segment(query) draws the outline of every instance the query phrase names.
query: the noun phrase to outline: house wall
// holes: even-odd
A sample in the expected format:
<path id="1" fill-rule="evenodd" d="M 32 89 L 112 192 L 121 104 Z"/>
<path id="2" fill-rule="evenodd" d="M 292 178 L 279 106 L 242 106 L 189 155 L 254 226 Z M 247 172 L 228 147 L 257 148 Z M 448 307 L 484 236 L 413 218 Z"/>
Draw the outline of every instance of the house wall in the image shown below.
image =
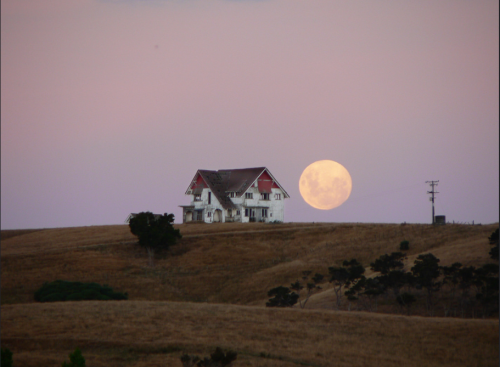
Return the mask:
<path id="1" fill-rule="evenodd" d="M 194 199 L 195 195 L 191 195 L 192 200 L 191 204 L 194 205 L 195 209 L 204 209 L 204 222 L 208 223 L 212 223 L 214 218 L 214 214 L 217 209 L 221 210 L 221 221 L 224 222 L 225 216 L 225 211 L 216 197 L 212 192 L 211 197 L 211 204 L 208 203 L 209 193 L 212 191 L 208 188 L 204 188 L 201 194 L 200 200 L 196 201 Z M 208 213 L 211 213 L 210 217 Z"/>
<path id="2" fill-rule="evenodd" d="M 246 191 L 253 194 L 253 199 L 245 199 L 245 193 L 240 198 L 236 198 L 232 199 L 235 204 L 241 204 L 242 206 L 241 212 L 242 218 L 242 222 L 249 222 L 251 217 L 245 217 L 245 207 L 253 207 L 264 206 L 268 207 L 268 217 L 263 219 L 267 222 L 278 220 L 279 221 L 284 221 L 284 194 L 282 190 L 278 188 L 271 188 L 270 200 L 261 200 L 261 196 L 259 190 L 258 192 L 258 187 L 251 187 Z M 261 211 L 261 208 L 255 208 L 256 213 L 256 217 L 259 219 L 261 217 L 261 213 L 257 213 L 257 211 Z M 276 194 L 281 194 L 281 200 L 276 199 Z M 238 199 L 238 202 L 235 200 Z"/>

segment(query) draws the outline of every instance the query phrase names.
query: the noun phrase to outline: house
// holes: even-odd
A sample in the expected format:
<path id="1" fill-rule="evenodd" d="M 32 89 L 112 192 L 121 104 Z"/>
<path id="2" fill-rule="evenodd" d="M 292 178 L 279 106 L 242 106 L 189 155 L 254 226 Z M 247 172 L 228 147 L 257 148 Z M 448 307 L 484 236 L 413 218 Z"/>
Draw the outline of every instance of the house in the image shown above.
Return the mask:
<path id="1" fill-rule="evenodd" d="M 266 167 L 223 170 L 214 171 L 210 170 L 198 170 L 185 193 L 191 197 L 191 205 L 180 205 L 183 209 L 183 223 L 195 221 L 201 221 L 209 223 L 216 222 L 261 222 L 284 221 L 284 199 L 289 198 L 287 193 Z"/>

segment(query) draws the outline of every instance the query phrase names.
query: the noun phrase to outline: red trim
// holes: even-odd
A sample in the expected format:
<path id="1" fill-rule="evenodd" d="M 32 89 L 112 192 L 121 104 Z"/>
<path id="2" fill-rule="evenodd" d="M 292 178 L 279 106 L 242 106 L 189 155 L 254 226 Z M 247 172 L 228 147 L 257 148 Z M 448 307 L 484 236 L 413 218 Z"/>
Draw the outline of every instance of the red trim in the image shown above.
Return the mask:
<path id="1" fill-rule="evenodd" d="M 192 184 L 190 188 L 193 190 L 197 188 L 205 188 L 207 187 L 203 179 L 199 173 L 197 175 L 196 181 Z"/>
<path id="2" fill-rule="evenodd" d="M 258 179 L 258 189 L 260 193 L 272 193 L 271 189 L 273 185 L 273 181 L 271 177 L 264 171 L 260 176 Z"/>

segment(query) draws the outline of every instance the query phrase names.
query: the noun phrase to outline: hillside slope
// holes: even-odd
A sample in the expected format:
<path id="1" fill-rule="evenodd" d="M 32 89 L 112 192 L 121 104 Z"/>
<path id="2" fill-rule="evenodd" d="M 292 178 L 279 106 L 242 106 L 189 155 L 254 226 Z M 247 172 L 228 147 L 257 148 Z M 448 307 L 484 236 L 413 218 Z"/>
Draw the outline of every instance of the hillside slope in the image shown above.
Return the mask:
<path id="1" fill-rule="evenodd" d="M 156 260 L 155 267 L 148 267 L 146 252 L 135 245 L 136 239 L 125 225 L 49 229 L 17 235 L 1 241 L 1 272 L 2 304 L 34 302 L 32 293 L 44 283 L 58 279 L 93 282 L 108 284 L 116 290 L 128 293 L 131 300 L 159 300 L 228 303 L 264 306 L 268 289 L 280 285 L 287 285 L 299 278 L 304 270 L 327 274 L 327 267 L 340 264 L 343 260 L 355 258 L 368 268 L 370 262 L 383 254 L 399 250 L 399 244 L 403 239 L 410 242 L 407 264 L 409 268 L 418 254 L 431 252 L 441 260 L 441 265 L 449 265 L 457 261 L 465 265 L 481 265 L 489 261 L 488 254 L 490 247 L 487 238 L 499 225 L 450 225 L 435 227 L 428 225 L 301 223 L 275 225 L 257 223 L 251 224 L 178 225 L 184 238 Z M 329 284 L 325 283 L 321 302 L 311 301 L 309 307 L 332 307 L 332 295 L 327 297 Z"/>
<path id="2" fill-rule="evenodd" d="M 59 366 L 76 347 L 80 347 L 89 366 L 142 366 L 181 366 L 179 357 L 184 353 L 208 356 L 217 346 L 238 352 L 234 367 L 246 366 L 265 367 L 328 366 L 350 367 L 361 366 L 409 366 L 498 366 L 498 320 L 472 320 L 411 317 L 353 312 L 340 312 L 321 310 L 279 309 L 217 304 L 137 301 L 113 301 L 105 302 L 91 301 L 41 304 L 5 305 L 1 313 L 2 347 L 9 347 L 14 353 L 14 364 L 21 366 Z"/>

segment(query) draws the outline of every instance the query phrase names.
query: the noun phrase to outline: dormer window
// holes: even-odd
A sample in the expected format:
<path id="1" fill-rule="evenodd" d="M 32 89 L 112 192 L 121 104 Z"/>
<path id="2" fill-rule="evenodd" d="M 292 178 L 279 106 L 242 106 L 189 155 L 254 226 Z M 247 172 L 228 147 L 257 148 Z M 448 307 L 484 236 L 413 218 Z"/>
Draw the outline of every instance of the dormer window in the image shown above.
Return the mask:
<path id="1" fill-rule="evenodd" d="M 235 196 L 235 192 L 229 192 L 228 194 L 230 198 L 234 198 Z"/>
<path id="2" fill-rule="evenodd" d="M 245 193 L 245 199 L 253 199 L 253 193 Z"/>
<path id="3" fill-rule="evenodd" d="M 260 199 L 263 200 L 270 200 L 270 194 L 268 193 L 261 193 L 261 195 Z"/>

